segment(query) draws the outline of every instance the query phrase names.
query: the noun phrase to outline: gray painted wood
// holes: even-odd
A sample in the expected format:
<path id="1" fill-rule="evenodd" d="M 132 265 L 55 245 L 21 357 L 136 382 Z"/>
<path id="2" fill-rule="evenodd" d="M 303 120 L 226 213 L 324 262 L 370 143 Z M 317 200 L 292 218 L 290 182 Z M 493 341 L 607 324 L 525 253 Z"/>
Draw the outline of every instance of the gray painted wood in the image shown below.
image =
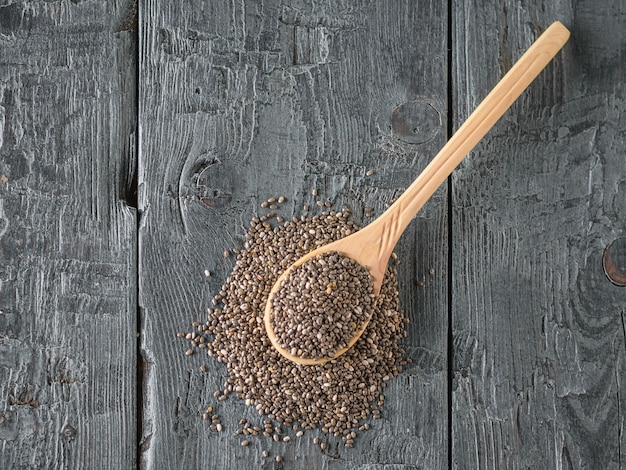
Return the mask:
<path id="1" fill-rule="evenodd" d="M 196 2 L 4 2 L 0 14 L 0 468 L 241 468 L 382 469 L 447 468 L 450 448 L 453 468 L 620 468 L 623 462 L 623 396 L 626 290 L 608 282 L 602 268 L 603 250 L 625 232 L 626 208 L 624 41 L 625 15 L 620 0 L 594 1 L 453 2 L 450 13 L 442 2 L 256 2 Z M 357 222 L 365 224 L 364 207 L 374 207 L 377 213 L 413 179 L 446 140 L 448 85 L 457 127 L 543 28 L 558 18 L 572 29 L 572 41 L 452 177 L 452 240 L 448 240 L 447 188 L 442 188 L 418 216 L 398 246 L 401 301 L 412 321 L 406 347 L 415 362 L 389 385 L 381 419 L 348 450 L 332 442 L 326 453 L 311 443 L 315 432 L 284 446 L 256 439 L 245 449 L 233 433 L 239 418 L 260 419 L 234 398 L 218 403 L 211 394 L 226 380 L 225 368 L 209 358 L 183 356 L 187 345 L 174 334 L 205 318 L 205 311 L 235 262 L 222 251 L 242 245 L 247 223 L 267 196 L 286 195 L 283 216 L 299 215 L 314 186 L 337 207 L 352 206 Z M 225 432 L 212 432 L 200 416 L 210 403 L 222 417 Z M 447 14 L 452 16 L 452 83 L 447 83 Z M 260 457 L 263 448 L 285 455 L 284 465 Z M 140 227 L 133 208 L 137 163 Z M 450 293 L 453 343 L 447 344 Z M 137 117 L 140 123 L 140 153 L 135 147 Z M 453 374 L 452 390 L 447 387 L 448 366 Z M 448 255 L 453 258 L 449 292 Z M 136 396 L 139 373 L 142 396 Z"/>
<path id="2" fill-rule="evenodd" d="M 133 468 L 136 457 L 135 383 L 136 345 L 136 224 L 134 211 L 121 202 L 126 196 L 134 144 L 136 51 L 134 33 L 126 30 L 126 9 L 103 2 L 2 2 L 0 9 L 0 468 Z"/>
<path id="3" fill-rule="evenodd" d="M 460 123 L 544 27 L 558 18 L 573 30 L 570 43 L 453 176 L 453 316 L 454 348 L 452 400 L 452 447 L 454 468 L 555 468 L 562 469 L 621 468 L 626 461 L 623 450 L 625 347 L 626 290 L 610 283 L 602 271 L 603 248 L 624 233 L 626 216 L 625 122 L 624 63 L 626 44 L 622 32 L 626 27 L 623 2 L 540 2 L 502 2 L 501 6 L 486 9 L 481 1 L 458 1 L 454 10 L 454 84 L 455 122 Z"/>
<path id="4" fill-rule="evenodd" d="M 283 194 L 288 200 L 281 213 L 288 217 L 300 214 L 305 203 L 316 207 L 310 189 L 315 188 L 337 208 L 352 206 L 357 222 L 363 222 L 363 207 L 374 207 L 377 213 L 413 179 L 445 141 L 447 79 L 446 38 L 447 13 L 442 2 L 361 2 L 358 6 L 340 2 L 257 2 L 141 2 L 140 101 L 141 148 L 139 198 L 142 220 L 140 234 L 142 328 L 142 348 L 145 365 L 142 463 L 145 468 L 283 468 L 260 455 L 263 448 L 285 455 L 284 468 L 340 469 L 399 468 L 444 468 L 447 464 L 447 231 L 445 191 L 439 192 L 408 231 L 399 245 L 402 303 L 412 321 L 406 345 L 415 363 L 387 388 L 383 417 L 348 450 L 332 442 L 326 453 L 311 443 L 316 432 L 289 444 L 272 444 L 266 438 L 254 439 L 244 449 L 234 432 L 241 417 L 259 423 L 259 417 L 235 398 L 219 403 L 211 396 L 226 380 L 226 367 L 203 355 L 183 356 L 188 344 L 174 336 L 180 330 L 190 331 L 192 320 L 206 320 L 206 309 L 233 267 L 234 258 L 224 259 L 223 250 L 242 246 L 248 221 L 259 212 L 260 201 Z M 226 430 L 213 433 L 200 415 L 211 404 L 222 418 Z M 376 176 L 364 177 L 368 169 L 378 170 Z M 201 363 L 208 367 L 208 373 L 199 373 Z M 205 279 L 205 268 L 214 274 Z"/>

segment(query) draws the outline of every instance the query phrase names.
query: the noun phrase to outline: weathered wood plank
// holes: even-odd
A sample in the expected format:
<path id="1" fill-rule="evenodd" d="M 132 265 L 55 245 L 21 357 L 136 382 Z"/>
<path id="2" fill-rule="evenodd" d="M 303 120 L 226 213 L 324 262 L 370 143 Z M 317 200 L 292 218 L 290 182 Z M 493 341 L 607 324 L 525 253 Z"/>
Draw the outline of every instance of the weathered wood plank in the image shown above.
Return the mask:
<path id="1" fill-rule="evenodd" d="M 126 10 L 107 2 L 2 2 L 0 16 L 0 468 L 132 468 L 136 459 L 135 394 L 136 306 L 135 213 L 123 203 L 131 151 L 135 120 L 135 33 L 124 30 Z"/>
<path id="2" fill-rule="evenodd" d="M 601 259 L 605 245 L 623 233 L 626 216 L 624 147 L 625 139 L 624 37 L 616 32 L 626 28 L 622 1 L 593 2 L 504 2 L 486 9 L 483 2 L 459 1 L 454 10 L 454 83 L 455 123 L 460 123 L 537 35 L 557 18 L 573 30 L 570 43 L 453 176 L 453 299 L 454 365 L 452 446 L 454 468 L 620 468 L 625 461 L 623 450 L 624 399 L 621 390 L 625 368 L 624 322 L 626 291 L 610 283 L 603 273 Z"/>
<path id="3" fill-rule="evenodd" d="M 304 204 L 316 207 L 310 190 L 314 187 L 337 208 L 350 205 L 360 223 L 366 206 L 379 211 L 408 184 L 443 143 L 447 109 L 446 8 L 441 2 L 329 2 L 322 5 L 311 2 L 169 2 L 141 2 L 140 98 L 141 146 L 139 205 L 143 213 L 140 235 L 141 266 L 140 299 L 144 329 L 142 348 L 146 364 L 142 462 L 148 468 L 272 468 L 273 462 L 262 460 L 262 448 L 285 454 L 286 468 L 347 469 L 381 468 L 385 464 L 397 464 L 394 468 L 445 468 L 447 460 L 447 260 L 446 192 L 439 192 L 417 219 L 399 246 L 402 301 L 413 322 L 407 344 L 415 364 L 389 386 L 382 418 L 349 449 L 333 445 L 325 454 L 312 444 L 313 433 L 288 446 L 255 440 L 245 449 L 233 433 L 241 417 L 257 422 L 259 418 L 234 397 L 222 404 L 211 396 L 227 377 L 224 366 L 208 358 L 183 356 L 186 345 L 174 335 L 193 321 L 206 319 L 206 308 L 233 267 L 233 258 L 223 259 L 223 250 L 242 246 L 247 223 L 268 196 L 283 194 L 288 200 L 281 213 L 285 216 L 300 215 Z M 223 434 L 212 432 L 200 417 L 207 405 L 215 405 L 225 427 Z M 202 362 L 210 369 L 205 375 L 197 370 Z M 377 169 L 376 176 L 364 177 L 369 168 Z M 202 275 L 206 268 L 214 274 L 207 279 Z"/>

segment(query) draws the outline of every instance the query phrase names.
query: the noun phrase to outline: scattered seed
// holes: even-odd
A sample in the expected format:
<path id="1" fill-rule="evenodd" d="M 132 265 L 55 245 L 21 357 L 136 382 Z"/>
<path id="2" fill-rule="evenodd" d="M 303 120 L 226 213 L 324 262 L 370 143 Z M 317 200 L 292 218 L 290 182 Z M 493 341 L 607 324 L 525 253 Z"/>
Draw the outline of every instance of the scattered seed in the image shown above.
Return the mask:
<path id="1" fill-rule="evenodd" d="M 284 436 L 283 438 L 283 442 L 289 442 L 291 440 L 290 436 Z"/>
<path id="2" fill-rule="evenodd" d="M 269 451 L 267 450 L 263 450 L 262 453 L 263 457 L 267 458 L 269 455 Z"/>
<path id="3" fill-rule="evenodd" d="M 242 441 L 241 442 L 241 446 L 247 446 L 249 445 L 249 441 L 248 440 L 244 440 Z"/>
<path id="4" fill-rule="evenodd" d="M 204 365 L 200 365 L 200 368 L 199 366 L 200 371 L 204 373 L 205 372 L 207 371 L 207 367 Z"/>
<path id="5" fill-rule="evenodd" d="M 374 175 L 375 173 L 375 171 L 373 170 L 369 170 L 366 172 L 366 176 L 369 176 L 367 177 Z"/>
<path id="6" fill-rule="evenodd" d="M 296 434 L 297 437 L 299 437 L 303 436 L 304 432 L 302 431 L 298 431 Z"/>
<path id="7" fill-rule="evenodd" d="M 220 400 L 225 399 L 230 391 L 255 408 L 259 415 L 280 422 L 284 429 L 300 422 L 300 431 L 317 428 L 329 434 L 344 437 L 346 445 L 353 439 L 351 432 L 355 429 L 367 429 L 365 420 L 380 418 L 380 411 L 376 408 L 386 377 L 395 377 L 406 363 L 399 343 L 405 336 L 406 318 L 399 308 L 395 269 L 389 266 L 379 296 L 373 301 L 369 326 L 358 342 L 337 361 L 330 362 L 323 366 L 298 367 L 283 357 L 267 342 L 263 324 L 263 316 L 269 290 L 279 276 L 290 263 L 315 248 L 357 231 L 358 227 L 348 219 L 349 211 L 325 211 L 313 217 L 297 217 L 273 227 L 268 222 L 252 221 L 246 237 L 246 247 L 238 253 L 233 270 L 220 291 L 213 299 L 214 306 L 209 309 L 206 323 L 199 324 L 200 337 L 189 335 L 199 345 L 206 344 L 207 354 L 225 365 L 229 374 L 223 393 L 217 390 L 215 396 Z M 270 423 L 259 428 L 273 439 L 281 437 Z M 330 279 L 322 285 L 324 296 L 327 288 L 332 294 L 339 288 Z M 262 432 L 248 426 L 246 433 Z M 236 432 L 243 435 L 244 423 Z M 218 421 L 209 421 L 217 429 Z M 373 384 L 376 391 L 369 392 Z"/>
<path id="8" fill-rule="evenodd" d="M 282 461 L 282 457 L 281 455 L 277 455 L 275 458 L 276 463 L 277 462 L 281 462 Z"/>
<path id="9" fill-rule="evenodd" d="M 311 192 L 311 193 L 313 196 L 317 196 L 318 194 L 318 190 L 315 188 L 313 188 Z"/>
<path id="10" fill-rule="evenodd" d="M 225 250 L 223 254 L 224 258 L 227 258 L 231 256 L 231 252 L 229 250 Z"/>
<path id="11" fill-rule="evenodd" d="M 318 200 L 317 199 L 316 204 L 320 207 L 324 207 L 324 201 Z"/>
<path id="12" fill-rule="evenodd" d="M 429 271 L 429 273 L 431 276 L 435 274 L 436 270 L 435 272 L 435 268 L 430 268 Z"/>
<path id="13" fill-rule="evenodd" d="M 221 432 L 223 428 L 222 429 L 222 425 L 221 423 L 217 423 L 216 426 L 216 430 L 219 432 Z"/>
<path id="14" fill-rule="evenodd" d="M 189 356 L 193 354 L 195 352 L 191 349 L 188 349 L 185 353 L 185 355 Z"/>
<path id="15" fill-rule="evenodd" d="M 177 333 L 176 336 L 180 338 L 184 338 L 185 337 L 185 333 L 181 332 Z"/>
<path id="16" fill-rule="evenodd" d="M 283 204 L 286 200 L 287 199 L 283 196 L 280 196 L 277 200 L 277 201 L 279 204 Z"/>
<path id="17" fill-rule="evenodd" d="M 205 270 L 204 273 L 206 277 L 210 277 L 212 273 L 208 270 Z"/>
<path id="18" fill-rule="evenodd" d="M 261 208 L 267 208 L 269 205 L 270 204 L 266 201 L 265 201 L 261 203 Z"/>

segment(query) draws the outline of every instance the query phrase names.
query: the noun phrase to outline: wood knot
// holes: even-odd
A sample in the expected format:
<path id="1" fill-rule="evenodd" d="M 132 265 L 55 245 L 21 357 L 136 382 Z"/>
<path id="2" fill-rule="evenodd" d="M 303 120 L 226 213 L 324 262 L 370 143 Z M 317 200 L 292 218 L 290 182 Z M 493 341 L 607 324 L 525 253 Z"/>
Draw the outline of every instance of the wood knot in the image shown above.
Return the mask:
<path id="1" fill-rule="evenodd" d="M 61 432 L 61 436 L 67 439 L 73 439 L 77 434 L 77 430 L 67 423 L 62 429 Z"/>
<path id="2" fill-rule="evenodd" d="M 217 159 L 199 164 L 195 170 L 191 180 L 195 182 L 195 191 L 197 199 L 205 206 L 213 208 L 220 208 L 229 204 L 232 200 L 232 196 L 233 176 L 230 168 L 226 167 Z"/>
<path id="3" fill-rule="evenodd" d="M 435 137 L 441 126 L 440 114 L 433 106 L 423 99 L 418 99 L 401 104 L 393 109 L 390 118 L 391 126 L 395 135 L 402 141 L 413 144 L 419 144 L 427 142 L 431 140 Z"/>

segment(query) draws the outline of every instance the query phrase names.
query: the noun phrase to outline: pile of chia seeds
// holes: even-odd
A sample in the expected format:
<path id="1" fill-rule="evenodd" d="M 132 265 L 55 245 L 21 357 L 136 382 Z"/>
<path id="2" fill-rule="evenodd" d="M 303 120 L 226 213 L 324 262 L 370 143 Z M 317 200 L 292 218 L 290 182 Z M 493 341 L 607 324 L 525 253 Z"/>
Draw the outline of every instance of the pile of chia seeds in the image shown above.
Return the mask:
<path id="1" fill-rule="evenodd" d="M 237 434 L 256 435 L 286 441 L 285 437 L 269 430 L 272 420 L 284 427 L 294 428 L 298 439 L 308 430 L 317 428 L 326 433 L 341 437 L 346 447 L 352 447 L 358 432 L 369 429 L 369 420 L 380 416 L 379 408 L 384 402 L 383 391 L 388 381 L 399 373 L 406 362 L 399 342 L 406 336 L 405 325 L 408 321 L 399 307 L 395 267 L 388 267 L 379 296 L 371 296 L 371 280 L 366 280 L 361 268 L 345 263 L 345 258 L 333 254 L 323 260 L 328 269 L 337 261 L 344 277 L 359 279 L 366 287 L 356 286 L 353 292 L 344 292 L 343 302 L 364 306 L 361 313 L 372 317 L 361 337 L 345 354 L 322 365 L 300 365 L 286 359 L 272 346 L 264 326 L 264 310 L 271 288 L 280 275 L 296 260 L 317 247 L 346 236 L 358 230 L 358 226 L 348 220 L 349 211 L 327 211 L 315 216 L 297 218 L 272 226 L 274 214 L 255 218 L 251 221 L 244 249 L 234 251 L 237 255 L 234 269 L 215 298 L 206 323 L 194 322 L 194 333 L 178 333 L 192 342 L 187 355 L 202 351 L 227 366 L 229 376 L 222 393 L 215 393 L 221 401 L 232 393 L 265 417 L 264 426 L 239 428 Z M 339 289 L 340 281 L 332 274 L 322 280 L 323 288 Z M 310 349 L 312 355 L 328 355 L 328 351 Z M 362 320 L 353 310 L 355 325 Z"/>

